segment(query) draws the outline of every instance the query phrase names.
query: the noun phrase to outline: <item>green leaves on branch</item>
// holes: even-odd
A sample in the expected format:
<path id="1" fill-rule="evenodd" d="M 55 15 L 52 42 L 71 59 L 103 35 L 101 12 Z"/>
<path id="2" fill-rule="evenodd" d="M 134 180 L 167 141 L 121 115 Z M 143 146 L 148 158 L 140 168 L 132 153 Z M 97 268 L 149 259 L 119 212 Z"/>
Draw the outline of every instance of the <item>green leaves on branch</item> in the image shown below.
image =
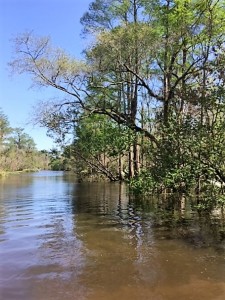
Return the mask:
<path id="1" fill-rule="evenodd" d="M 225 57 L 225 1 L 183 0 L 131 0 L 127 1 L 113 0 L 95 0 L 90 5 L 88 11 L 81 20 L 85 33 L 92 34 L 92 43 L 85 51 L 85 61 L 78 61 L 61 50 L 52 47 L 48 38 L 35 38 L 30 34 L 23 35 L 15 40 L 17 58 L 10 64 L 20 73 L 24 72 L 33 75 L 34 83 L 55 88 L 64 93 L 62 102 L 45 105 L 38 119 L 40 123 L 63 139 L 69 130 L 73 129 L 74 137 L 73 149 L 81 169 L 104 174 L 112 180 L 129 178 L 134 189 L 139 192 L 156 191 L 203 192 L 205 183 L 212 181 L 225 182 L 225 122 L 225 75 L 224 71 Z"/>

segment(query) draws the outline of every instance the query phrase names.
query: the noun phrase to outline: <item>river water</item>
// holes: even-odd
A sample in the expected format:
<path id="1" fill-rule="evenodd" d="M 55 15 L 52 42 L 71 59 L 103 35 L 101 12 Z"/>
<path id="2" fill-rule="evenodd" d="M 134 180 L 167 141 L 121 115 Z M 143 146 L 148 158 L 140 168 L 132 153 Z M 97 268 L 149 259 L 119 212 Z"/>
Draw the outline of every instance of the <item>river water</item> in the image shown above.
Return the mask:
<path id="1" fill-rule="evenodd" d="M 0 181 L 0 299 L 5 300 L 64 300 L 121 300 L 189 300 L 225 300 L 225 225 L 223 217 L 200 218 L 186 205 L 185 209 L 160 199 L 156 201 L 151 199 L 133 199 L 128 196 L 126 186 L 115 183 L 77 183 L 74 176 L 60 172 L 44 171 L 30 174 L 12 175 Z"/>

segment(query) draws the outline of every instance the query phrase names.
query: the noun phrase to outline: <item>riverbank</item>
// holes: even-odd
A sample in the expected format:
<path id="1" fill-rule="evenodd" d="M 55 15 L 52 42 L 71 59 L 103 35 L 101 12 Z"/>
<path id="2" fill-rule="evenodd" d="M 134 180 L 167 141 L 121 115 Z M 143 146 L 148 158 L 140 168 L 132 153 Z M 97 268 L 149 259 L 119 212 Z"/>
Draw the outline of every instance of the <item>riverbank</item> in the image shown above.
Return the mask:
<path id="1" fill-rule="evenodd" d="M 29 173 L 41 171 L 38 169 L 23 169 L 25 170 L 15 171 L 0 171 L 0 178 L 3 178 L 9 175 L 21 174 L 22 173 Z"/>

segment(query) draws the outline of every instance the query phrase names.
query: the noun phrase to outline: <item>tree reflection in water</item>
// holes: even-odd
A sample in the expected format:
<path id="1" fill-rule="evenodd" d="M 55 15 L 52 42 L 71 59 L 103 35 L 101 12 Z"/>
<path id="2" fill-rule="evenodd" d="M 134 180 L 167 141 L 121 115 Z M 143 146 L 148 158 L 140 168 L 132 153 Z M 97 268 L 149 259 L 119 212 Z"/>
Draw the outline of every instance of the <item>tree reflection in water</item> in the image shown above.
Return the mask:
<path id="1" fill-rule="evenodd" d="M 4 300 L 48 300 L 52 299 L 79 300 L 119 299 L 128 300 L 146 299 L 159 300 L 198 299 L 215 300 L 224 299 L 225 290 L 225 268 L 224 219 L 220 216 L 199 215 L 192 210 L 192 201 L 173 196 L 169 198 L 161 197 L 137 198 L 129 196 L 125 185 L 114 183 L 76 183 L 73 177 L 56 173 L 47 174 L 46 172 L 31 175 L 32 179 L 21 178 L 21 183 L 3 185 L 0 195 L 1 205 L 0 223 L 1 279 L 1 293 Z"/>

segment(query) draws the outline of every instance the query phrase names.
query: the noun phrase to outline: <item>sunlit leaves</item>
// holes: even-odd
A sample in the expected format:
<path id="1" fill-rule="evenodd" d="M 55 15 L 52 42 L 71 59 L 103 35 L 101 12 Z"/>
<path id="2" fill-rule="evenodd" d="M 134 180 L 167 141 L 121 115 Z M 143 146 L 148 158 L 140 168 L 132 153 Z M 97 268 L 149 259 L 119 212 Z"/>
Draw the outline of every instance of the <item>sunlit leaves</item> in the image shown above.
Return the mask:
<path id="1" fill-rule="evenodd" d="M 2 149 L 3 145 L 7 142 L 7 138 L 10 133 L 11 133 L 12 129 L 10 126 L 8 118 L 1 109 L 0 107 L 0 152 Z"/>
<path id="2" fill-rule="evenodd" d="M 129 148 L 129 141 L 132 142 L 132 134 L 129 130 L 122 126 L 118 126 L 115 122 L 112 122 L 108 117 L 94 115 L 89 117 L 82 120 L 76 130 L 76 137 L 77 141 L 83 149 L 83 153 L 87 152 L 87 156 L 91 155 L 99 155 L 102 153 L 106 153 L 108 157 L 115 156 L 120 154 L 124 154 Z"/>
<path id="3" fill-rule="evenodd" d="M 83 83 L 84 78 L 88 72 L 88 68 L 85 62 L 77 60 L 66 54 L 64 50 L 52 46 L 49 38 L 35 36 L 31 33 L 26 33 L 19 36 L 14 40 L 16 57 L 17 58 L 9 62 L 13 72 L 24 73 L 28 73 L 32 75 L 34 85 L 35 84 L 47 86 L 52 86 L 61 89 L 63 88 L 65 92 L 72 92 L 73 88 L 80 87 Z"/>
<path id="4" fill-rule="evenodd" d="M 88 11 L 81 20 L 85 32 L 92 35 L 91 45 L 85 50 L 85 62 L 77 60 L 66 54 L 63 50 L 52 47 L 49 38 L 38 38 L 29 33 L 21 36 L 15 40 L 17 58 L 11 64 L 14 69 L 20 73 L 30 73 L 36 84 L 54 87 L 66 94 L 66 98 L 53 106 L 48 103 L 40 114 L 39 122 L 49 128 L 49 133 L 54 132 L 63 139 L 69 129 L 75 129 L 75 147 L 87 162 L 101 164 L 103 155 L 109 170 L 116 159 L 126 156 L 125 161 L 128 166 L 128 156 L 133 165 L 141 158 L 145 169 L 138 184 L 143 183 L 144 176 L 148 177 L 150 187 L 153 180 L 163 188 L 193 188 L 196 183 L 213 177 L 222 179 L 225 167 L 220 161 L 225 159 L 224 146 L 224 97 L 225 75 L 224 71 L 225 57 L 225 1 L 183 0 L 96 0 L 90 3 Z M 141 148 L 140 155 L 134 156 L 135 143 Z"/>

